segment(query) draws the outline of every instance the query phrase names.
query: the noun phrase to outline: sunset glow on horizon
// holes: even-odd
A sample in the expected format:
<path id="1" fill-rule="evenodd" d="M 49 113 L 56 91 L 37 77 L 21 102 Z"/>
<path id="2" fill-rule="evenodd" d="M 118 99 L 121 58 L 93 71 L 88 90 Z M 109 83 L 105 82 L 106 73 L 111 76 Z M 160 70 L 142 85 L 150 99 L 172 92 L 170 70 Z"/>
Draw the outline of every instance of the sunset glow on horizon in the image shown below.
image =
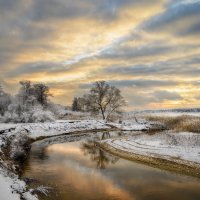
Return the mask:
<path id="1" fill-rule="evenodd" d="M 141 109 L 152 109 L 198 107 L 200 103 L 200 0 L 76 0 L 72 1 L 66 0 L 0 0 L 0 82 L 8 93 L 16 94 L 21 80 L 29 80 L 33 82 L 43 82 L 50 86 L 53 97 L 52 101 L 65 105 L 70 105 L 74 96 L 81 96 L 90 89 L 91 83 L 100 80 L 104 80 L 120 89 L 128 104 L 128 110 Z"/>

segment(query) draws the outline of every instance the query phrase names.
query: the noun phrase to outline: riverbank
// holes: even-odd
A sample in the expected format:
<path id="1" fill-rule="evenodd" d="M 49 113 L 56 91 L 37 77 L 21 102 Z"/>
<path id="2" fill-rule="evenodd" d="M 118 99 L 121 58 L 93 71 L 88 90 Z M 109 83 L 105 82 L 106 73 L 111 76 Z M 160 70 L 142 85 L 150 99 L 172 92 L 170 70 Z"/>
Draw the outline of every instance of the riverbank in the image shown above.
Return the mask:
<path id="1" fill-rule="evenodd" d="M 200 134 L 196 133 L 179 133 L 161 132 L 153 135 L 143 133 L 126 137 L 114 139 L 108 139 L 99 143 L 100 147 L 107 151 L 111 152 L 115 155 L 131 160 L 144 163 L 152 166 L 189 175 L 195 176 L 200 178 Z"/>
<path id="2" fill-rule="evenodd" d="M 65 135 L 71 137 L 82 135 L 81 137 L 84 137 L 84 133 L 102 131 L 111 131 L 115 130 L 119 131 L 123 131 L 124 135 L 114 139 L 109 139 L 103 138 L 103 142 L 99 145 L 106 150 L 118 156 L 135 161 L 143 162 L 143 163 L 164 169 L 171 170 L 195 176 L 200 177 L 199 173 L 200 169 L 199 165 L 200 141 L 200 134 L 188 133 L 181 134 L 185 137 L 177 137 L 182 135 L 180 134 L 172 134 L 168 132 L 163 132 L 153 135 L 149 135 L 149 130 L 157 131 L 166 128 L 160 123 L 142 121 L 138 122 L 131 120 L 123 121 L 121 124 L 117 123 L 107 123 L 103 121 L 91 120 L 62 120 L 50 123 L 15 124 L 0 124 L 0 169 L 1 181 L 2 183 L 6 182 L 10 189 L 6 190 L 7 195 L 13 195 L 13 199 L 35 200 L 38 198 L 32 190 L 27 188 L 27 186 L 25 182 L 19 179 L 19 174 L 21 169 L 20 162 L 24 160 L 29 154 L 30 147 L 32 142 L 52 137 Z M 176 149 L 180 150 L 177 153 L 172 151 Z M 173 154 L 167 155 L 165 152 L 170 152 Z M 47 141 L 47 145 L 51 143 L 51 141 Z M 127 144 L 127 141 L 131 142 L 131 144 Z M 186 144 L 181 147 L 182 143 Z M 186 142 L 190 140 L 190 144 Z M 137 131 L 131 133 L 130 131 Z"/>
<path id="3" fill-rule="evenodd" d="M 3 200 L 11 199 L 14 200 L 22 199 L 29 200 L 37 200 L 37 195 L 34 194 L 33 191 L 28 189 L 25 182 L 19 179 L 19 175 L 21 162 L 28 156 L 29 152 L 28 150 L 32 142 L 46 138 L 62 135 L 79 133 L 83 132 L 92 131 L 101 131 L 112 130 L 114 126 L 107 125 L 103 121 L 89 120 L 74 120 L 76 121 L 68 120 L 63 121 L 59 121 L 51 123 L 44 123 L 22 124 L 0 124 L 0 182 L 9 188 L 6 190 L 2 189 L 5 187 L 1 187 L 0 192 L 6 194 L 0 199 Z"/>

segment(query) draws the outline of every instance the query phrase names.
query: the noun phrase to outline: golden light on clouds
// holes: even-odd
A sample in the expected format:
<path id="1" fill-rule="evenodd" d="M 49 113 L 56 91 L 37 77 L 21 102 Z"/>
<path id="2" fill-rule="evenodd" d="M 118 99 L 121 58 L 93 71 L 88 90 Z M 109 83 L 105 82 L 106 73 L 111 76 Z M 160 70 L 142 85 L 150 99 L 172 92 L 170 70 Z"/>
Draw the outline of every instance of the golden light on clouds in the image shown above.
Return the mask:
<path id="1" fill-rule="evenodd" d="M 0 80 L 8 91 L 15 93 L 17 89 L 19 80 L 30 80 L 34 82 L 45 82 L 51 86 L 55 102 L 65 104 L 71 104 L 72 97 L 82 95 L 90 82 L 104 79 L 120 88 L 128 101 L 130 109 L 139 109 L 155 107 L 164 107 L 168 104 L 174 107 L 182 107 L 191 100 L 191 106 L 197 106 L 199 102 L 198 94 L 200 67 L 200 42 L 199 15 L 200 1 L 193 0 L 189 1 L 182 0 L 178 2 L 169 0 L 115 1 L 103 1 L 79 0 L 75 2 L 60 0 L 45 1 L 39 0 L 35 1 L 30 0 L 24 4 L 24 0 L 19 0 L 10 4 L 10 8 L 3 4 L 0 10 L 0 21 L 1 25 L 0 30 Z M 143 98 L 142 102 L 136 100 Z M 133 96 L 129 96 L 130 91 Z"/>

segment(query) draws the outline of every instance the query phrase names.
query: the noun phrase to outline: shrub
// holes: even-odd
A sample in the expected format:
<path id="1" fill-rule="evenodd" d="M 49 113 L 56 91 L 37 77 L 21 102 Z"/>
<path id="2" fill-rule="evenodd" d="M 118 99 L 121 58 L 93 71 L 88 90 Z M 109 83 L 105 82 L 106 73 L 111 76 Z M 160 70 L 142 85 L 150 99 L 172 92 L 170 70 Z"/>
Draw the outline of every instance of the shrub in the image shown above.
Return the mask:
<path id="1" fill-rule="evenodd" d="M 146 120 L 151 121 L 162 123 L 169 129 L 177 132 L 181 132 L 185 131 L 186 132 L 193 132 L 200 133 L 200 117 L 185 115 L 181 115 L 183 116 L 176 116 L 178 117 L 172 116 L 167 117 L 165 116 L 146 116 Z"/>

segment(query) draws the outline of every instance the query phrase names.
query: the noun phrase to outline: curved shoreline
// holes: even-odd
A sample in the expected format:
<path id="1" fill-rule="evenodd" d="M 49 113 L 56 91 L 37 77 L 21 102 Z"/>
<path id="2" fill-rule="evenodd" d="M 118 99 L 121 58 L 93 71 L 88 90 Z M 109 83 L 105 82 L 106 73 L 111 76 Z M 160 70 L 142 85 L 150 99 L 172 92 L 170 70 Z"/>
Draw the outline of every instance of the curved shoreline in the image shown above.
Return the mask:
<path id="1" fill-rule="evenodd" d="M 6 137 L 7 132 L 5 130 L 5 141 L 7 146 L 5 146 L 5 145 L 1 147 L 2 152 L 0 152 L 0 169 L 2 168 L 4 174 L 10 178 L 10 185 L 11 183 L 12 192 L 17 194 L 20 195 L 21 200 L 22 199 L 29 199 L 30 195 L 34 200 L 38 199 L 34 194 L 32 197 L 32 195 L 29 190 L 29 188 L 27 191 L 27 185 L 20 177 L 20 170 L 22 169 L 23 163 L 19 164 L 13 159 L 15 158 L 10 156 L 12 142 L 14 138 L 17 134 L 9 135 Z M 58 131 L 58 134 L 56 134 L 57 130 L 52 129 L 54 131 L 49 134 L 39 134 L 38 136 L 33 134 L 33 135 L 29 134 L 32 133 L 24 127 L 22 125 L 22 129 L 19 131 L 26 131 L 25 135 L 21 134 L 20 132 L 18 133 L 19 138 L 17 139 L 22 139 L 23 141 L 23 136 L 28 136 L 28 140 L 23 144 L 20 143 L 13 146 L 19 147 L 21 152 L 25 153 L 25 159 L 29 156 L 30 150 L 26 151 L 27 145 L 31 147 L 32 143 L 45 139 L 62 136 L 68 136 L 66 135 L 73 136 L 80 135 L 80 133 L 94 132 L 105 131 L 113 131 L 118 129 L 104 124 L 101 125 L 103 126 L 93 126 L 89 124 L 89 126 L 88 127 L 84 127 L 78 124 L 75 128 L 70 130 L 70 128 L 66 131 L 64 130 Z M 18 191 L 18 189 L 12 187 L 12 185 L 16 183 L 18 184 L 18 181 L 21 185 L 23 183 L 24 186 Z M 16 127 L 15 128 L 11 131 L 15 131 Z M 43 130 L 44 132 L 49 131 L 47 130 Z M 8 174 L 12 174 L 9 177 Z M 38 124 L 39 128 L 40 124 Z M 9 130 L 8 133 L 10 133 Z M 18 170 L 15 169 L 17 168 Z"/>
<path id="2" fill-rule="evenodd" d="M 174 171 L 183 174 L 200 178 L 200 164 L 197 164 L 192 162 L 181 160 L 168 160 L 164 158 L 158 158 L 131 153 L 124 150 L 119 149 L 107 144 L 106 142 L 98 142 L 98 146 L 106 151 L 111 153 L 117 156 L 136 162 L 145 164 L 154 167 L 167 170 L 170 171 Z M 30 142 L 29 140 L 29 145 L 30 145 L 34 142 L 54 137 L 65 136 L 78 136 L 78 135 L 90 132 L 96 132 L 113 131 L 120 130 L 119 128 L 111 126 L 105 124 L 101 126 L 97 126 L 95 127 L 91 126 L 87 127 L 82 127 L 80 123 L 79 127 L 78 125 L 73 128 L 67 130 L 67 131 L 63 130 L 59 130 L 57 135 L 56 132 L 57 131 L 56 127 L 53 127 L 51 132 L 47 134 L 42 134 L 41 132 L 38 136 L 35 134 L 31 135 L 27 134 L 29 136 Z M 13 172 L 12 167 L 14 164 L 13 160 L 12 160 L 8 157 L 3 161 L 11 161 L 10 165 L 11 169 L 7 164 L 7 167 L 5 166 L 9 171 Z M 21 181 L 20 177 L 19 176 L 19 172 L 14 171 L 15 175 L 18 176 L 18 180 Z M 38 131 L 34 129 L 38 126 L 35 127 L 30 130 L 34 132 L 38 133 L 36 132 Z M 24 191 L 20 193 L 21 197 L 27 190 L 24 190 Z M 49 130 L 44 129 L 45 133 Z M 25 130 L 26 127 L 21 127 Z M 28 150 L 27 155 L 29 155 L 29 151 Z M 9 146 L 6 147 L 9 148 Z"/>
<path id="3" fill-rule="evenodd" d="M 187 175 L 195 177 L 200 178 L 200 164 L 184 160 L 169 160 L 164 158 L 154 157 L 143 155 L 138 154 L 131 152 L 132 153 L 119 149 L 118 149 L 110 145 L 105 142 L 98 142 L 97 145 L 104 150 L 116 156 L 129 160 L 144 164 L 149 165 L 149 166 L 174 172 L 181 174 Z"/>

